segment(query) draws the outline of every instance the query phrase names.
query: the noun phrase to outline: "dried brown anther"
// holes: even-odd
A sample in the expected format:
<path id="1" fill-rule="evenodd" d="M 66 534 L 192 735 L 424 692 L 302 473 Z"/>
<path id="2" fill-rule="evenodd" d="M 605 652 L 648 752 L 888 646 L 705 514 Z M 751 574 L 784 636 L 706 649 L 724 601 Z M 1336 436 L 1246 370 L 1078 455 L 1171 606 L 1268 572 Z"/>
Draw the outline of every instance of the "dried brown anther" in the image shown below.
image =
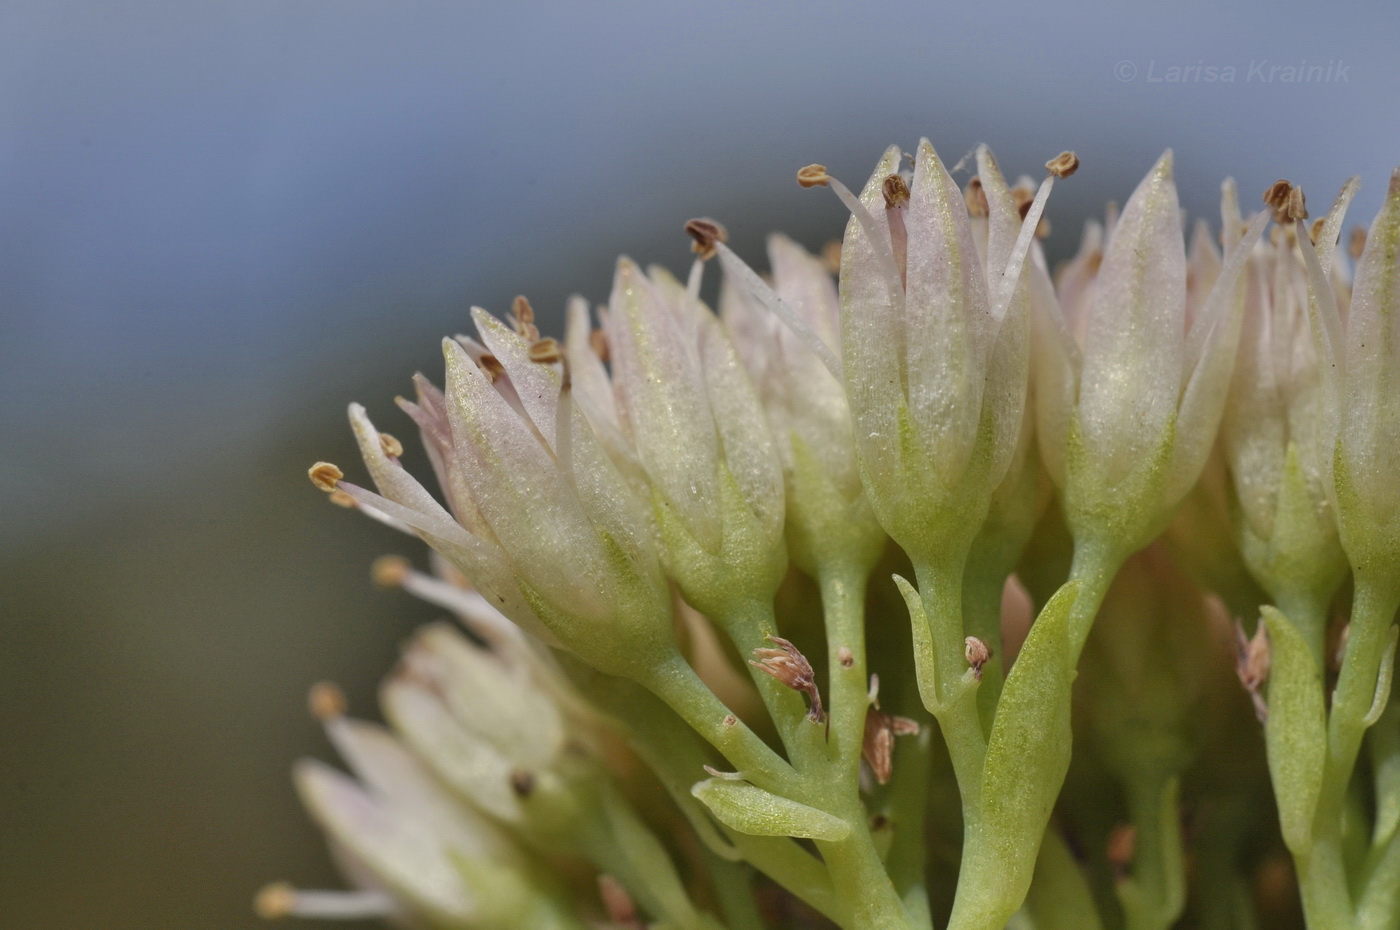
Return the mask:
<path id="1" fill-rule="evenodd" d="M 977 680 L 981 680 L 983 667 L 993 654 L 990 648 L 984 641 L 976 637 L 970 636 L 965 638 L 965 658 Z"/>
<path id="2" fill-rule="evenodd" d="M 558 341 L 551 337 L 546 337 L 535 341 L 529 346 L 528 355 L 531 361 L 542 364 L 552 364 L 561 361 L 563 357 L 562 349 Z"/>
<path id="3" fill-rule="evenodd" d="M 1355 226 L 1349 236 L 1348 245 L 1348 253 L 1353 260 L 1359 260 L 1364 251 L 1367 240 L 1367 230 L 1361 226 Z"/>
<path id="4" fill-rule="evenodd" d="M 848 646 L 843 645 L 838 649 L 837 658 L 839 663 L 842 668 L 848 669 L 853 667 L 855 659 L 853 652 Z"/>
<path id="5" fill-rule="evenodd" d="M 1127 876 L 1136 853 L 1137 837 L 1135 828 L 1128 824 L 1118 824 L 1111 832 L 1107 841 L 1106 858 L 1117 877 L 1122 878 Z"/>
<path id="6" fill-rule="evenodd" d="M 862 755 L 879 785 L 887 784 L 892 774 L 892 757 L 896 736 L 917 734 L 920 730 L 919 723 L 910 719 L 886 714 L 880 710 L 877 704 L 872 704 L 867 711 L 862 744 Z"/>
<path id="7" fill-rule="evenodd" d="M 796 177 L 799 185 L 805 189 L 820 186 L 827 186 L 830 179 L 826 166 L 818 164 L 810 164 L 798 170 Z"/>
<path id="8" fill-rule="evenodd" d="M 716 254 L 717 244 L 727 242 L 727 231 L 720 223 L 708 218 L 696 218 L 688 221 L 685 226 L 685 231 L 693 238 L 692 249 L 701 259 L 708 260 Z"/>
<path id="9" fill-rule="evenodd" d="M 504 366 L 494 354 L 486 353 L 477 358 L 476 362 L 478 367 L 487 377 L 490 382 L 494 384 L 505 372 Z"/>
<path id="10" fill-rule="evenodd" d="M 882 182 L 882 190 L 887 210 L 908 206 L 910 198 L 910 190 L 903 177 L 897 173 L 888 175 Z"/>
<path id="11" fill-rule="evenodd" d="M 839 274 L 841 265 L 841 240 L 830 240 L 823 246 L 820 256 L 821 262 L 828 272 L 832 274 Z"/>
<path id="12" fill-rule="evenodd" d="M 790 641 L 770 634 L 766 637 L 776 648 L 760 647 L 753 650 L 754 659 L 750 660 L 749 664 L 767 673 L 788 687 L 807 696 L 809 709 L 807 716 L 809 720 L 819 723 L 826 719 L 812 666 L 806 658 Z"/>
<path id="13" fill-rule="evenodd" d="M 589 343 L 590 347 L 599 360 L 605 363 L 609 360 L 609 349 L 607 339 L 605 333 L 600 329 L 592 329 L 589 334 Z"/>
<path id="14" fill-rule="evenodd" d="M 983 217 L 989 215 L 989 204 L 983 183 L 978 175 L 973 175 L 969 180 L 964 190 L 964 195 L 969 217 Z"/>
<path id="15" fill-rule="evenodd" d="M 1237 676 L 1250 695 L 1257 718 L 1262 724 L 1267 720 L 1268 708 L 1260 689 L 1268 678 L 1271 661 L 1271 653 L 1266 625 L 1260 621 L 1253 637 L 1247 636 L 1241 623 L 1237 620 L 1235 626 L 1237 657 Z"/>
<path id="16" fill-rule="evenodd" d="M 1080 163 L 1076 154 L 1071 151 L 1064 151 L 1045 163 L 1045 168 L 1049 173 L 1057 178 L 1066 178 L 1071 176 L 1078 170 Z"/>
<path id="17" fill-rule="evenodd" d="M 642 930 L 645 926 L 631 897 L 623 885 L 611 875 L 605 873 L 598 876 L 598 886 L 600 895 L 611 924 L 629 930 Z"/>
<path id="18" fill-rule="evenodd" d="M 308 471 L 308 475 L 314 486 L 323 491 L 330 493 L 337 490 L 337 483 L 344 477 L 343 473 L 336 465 L 326 462 L 316 462 Z"/>
<path id="19" fill-rule="evenodd" d="M 524 295 L 517 295 L 513 300 L 510 321 L 515 332 L 523 338 L 533 341 L 539 339 L 539 331 L 535 324 L 535 313 L 531 304 Z"/>
<path id="20" fill-rule="evenodd" d="M 1280 225 L 1289 224 L 1308 218 L 1303 191 L 1286 180 L 1280 178 L 1265 191 L 1263 198 L 1265 204 L 1271 208 L 1274 221 Z"/>
<path id="21" fill-rule="evenodd" d="M 510 784 L 513 791 L 519 798 L 528 798 L 534 791 L 537 785 L 536 777 L 529 771 L 522 769 L 515 769 L 510 776 Z"/>
<path id="22" fill-rule="evenodd" d="M 351 495 L 344 491 L 337 488 L 329 493 L 329 501 L 337 506 L 348 509 L 352 509 L 356 507 L 357 503 Z"/>

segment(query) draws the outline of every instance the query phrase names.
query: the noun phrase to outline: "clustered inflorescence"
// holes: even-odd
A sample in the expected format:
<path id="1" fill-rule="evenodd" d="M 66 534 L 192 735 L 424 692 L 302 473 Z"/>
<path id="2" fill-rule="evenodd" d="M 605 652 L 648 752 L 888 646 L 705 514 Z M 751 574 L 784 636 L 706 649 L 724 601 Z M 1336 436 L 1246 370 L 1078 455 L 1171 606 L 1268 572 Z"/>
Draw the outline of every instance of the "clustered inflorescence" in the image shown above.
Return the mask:
<path id="1" fill-rule="evenodd" d="M 1249 218 L 1226 181 L 1218 237 L 1198 221 L 1187 247 L 1168 152 L 1121 208 L 1087 227 L 1078 253 L 1052 276 L 1039 245 L 1050 188 L 1079 165 L 1070 152 L 1048 162 L 1045 182 L 1008 184 L 987 148 L 961 186 L 925 140 L 911 156 L 890 148 L 858 196 L 813 164 L 797 180 L 834 190 L 851 214 L 843 242 L 817 257 L 774 235 L 765 278 L 732 253 L 717 222 L 690 221 L 697 259 L 686 282 L 622 258 L 607 307 L 570 302 L 564 342 L 542 337 L 523 297 L 505 321 L 474 309 L 477 336 L 445 339 L 446 389 L 416 376 L 416 399 L 398 404 L 418 428 L 441 493 L 434 497 L 399 464 L 404 448 L 352 405 L 351 422 L 376 493 L 320 462 L 310 475 L 335 500 L 430 544 L 431 573 L 389 557 L 375 577 L 443 607 L 461 622 L 423 629 L 381 690 L 388 728 L 348 718 L 338 691 L 318 685 L 311 703 L 354 777 L 315 761 L 298 764 L 295 784 L 356 892 L 315 892 L 270 885 L 257 900 L 265 915 L 383 917 L 411 927 L 707 930 L 837 926 L 849 929 L 1284 927 L 1301 912 L 1314 930 L 1400 927 L 1400 708 L 1391 693 L 1400 576 L 1400 170 L 1372 227 L 1338 245 L 1355 178 L 1313 223 L 1300 189 L 1280 180 Z M 723 269 L 717 316 L 699 298 L 708 260 Z"/>

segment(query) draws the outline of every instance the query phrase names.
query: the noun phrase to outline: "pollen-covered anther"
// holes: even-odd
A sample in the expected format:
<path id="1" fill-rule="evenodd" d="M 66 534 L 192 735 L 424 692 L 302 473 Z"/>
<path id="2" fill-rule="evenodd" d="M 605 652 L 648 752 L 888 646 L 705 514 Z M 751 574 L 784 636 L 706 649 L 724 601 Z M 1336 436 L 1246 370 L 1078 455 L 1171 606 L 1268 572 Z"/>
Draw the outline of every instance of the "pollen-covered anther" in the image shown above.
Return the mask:
<path id="1" fill-rule="evenodd" d="M 1296 221 L 1308 218 L 1303 191 L 1286 180 L 1280 178 L 1265 191 L 1263 199 L 1266 205 L 1271 208 L 1274 221 L 1279 224 L 1291 224 Z"/>
<path id="2" fill-rule="evenodd" d="M 904 178 L 896 172 L 887 176 L 882 183 L 882 191 L 887 209 L 901 208 L 907 206 L 910 200 L 910 190 Z"/>
<path id="3" fill-rule="evenodd" d="M 1066 178 L 1071 176 L 1078 170 L 1080 163 L 1077 155 L 1072 151 L 1064 151 L 1045 163 L 1045 168 L 1049 173 L 1057 178 Z"/>
<path id="4" fill-rule="evenodd" d="M 396 459 L 402 457 L 404 450 L 402 443 L 395 437 L 387 433 L 380 433 L 379 437 L 381 448 L 386 456 Z"/>
<path id="5" fill-rule="evenodd" d="M 983 667 L 993 654 L 990 648 L 983 640 L 969 635 L 965 640 L 965 658 L 977 680 L 981 680 Z"/>
<path id="6" fill-rule="evenodd" d="M 1348 254 L 1354 260 L 1359 260 L 1364 251 L 1367 240 L 1367 232 L 1366 228 L 1358 225 L 1352 229 L 1348 242 Z"/>
<path id="7" fill-rule="evenodd" d="M 1259 624 L 1253 637 L 1248 637 L 1240 623 L 1236 620 L 1235 631 L 1237 654 L 1237 674 L 1241 683 L 1250 694 L 1257 717 L 1261 723 L 1266 721 L 1268 712 L 1267 705 L 1260 690 L 1268 678 L 1271 662 L 1271 650 L 1265 623 Z"/>
<path id="8" fill-rule="evenodd" d="M 964 189 L 964 196 L 969 216 L 974 217 L 984 217 L 989 215 L 989 204 L 981 178 L 977 175 L 972 175 Z"/>
<path id="9" fill-rule="evenodd" d="M 337 719 L 345 715 L 348 705 L 347 699 L 342 689 L 334 683 L 323 681 L 315 684 L 308 690 L 307 705 L 312 717 L 322 721 Z"/>
<path id="10" fill-rule="evenodd" d="M 522 337 L 528 340 L 539 340 L 539 331 L 535 324 L 535 313 L 528 299 L 523 295 L 517 295 L 512 302 L 512 309 L 510 315 L 510 321 L 515 332 Z"/>
<path id="11" fill-rule="evenodd" d="M 396 555 L 386 555 L 378 558 L 371 564 L 371 578 L 374 584 L 382 588 L 397 588 L 402 587 L 410 575 L 412 570 L 410 562 L 406 558 Z"/>
<path id="12" fill-rule="evenodd" d="M 330 492 L 328 499 L 331 503 L 337 506 L 348 509 L 353 509 L 358 505 L 353 497 L 344 491 L 337 488 Z"/>
<path id="13" fill-rule="evenodd" d="M 803 654 L 789 641 L 780 637 L 770 635 L 766 638 L 777 648 L 761 647 L 752 650 L 755 657 L 749 664 L 767 673 L 788 687 L 806 695 L 809 704 L 808 719 L 818 723 L 825 720 L 825 713 L 816 683 L 813 667 Z"/>
<path id="14" fill-rule="evenodd" d="M 326 462 L 316 462 L 308 471 L 308 475 L 313 485 L 324 492 L 331 493 L 336 491 L 338 482 L 344 477 L 344 473 L 336 465 Z"/>
<path id="15" fill-rule="evenodd" d="M 542 364 L 551 364 L 559 362 L 563 357 L 562 349 L 557 340 L 551 337 L 546 337 L 535 341 L 529 346 L 528 354 L 531 361 Z"/>
<path id="16" fill-rule="evenodd" d="M 692 251 L 703 259 L 708 260 L 716 254 L 716 243 L 725 243 L 728 239 L 727 231 L 720 223 L 708 218 L 695 218 L 688 221 L 685 225 L 685 231 L 693 238 Z"/>
<path id="17" fill-rule="evenodd" d="M 827 186 L 830 181 L 830 176 L 825 166 L 820 164 L 810 164 L 798 170 L 796 177 L 799 185 L 805 189 L 821 186 Z"/>
<path id="18" fill-rule="evenodd" d="M 282 919 L 292 915 L 296 907 L 297 897 L 296 889 L 288 882 L 276 882 L 264 886 L 256 895 L 254 901 L 254 911 L 261 918 L 269 921 Z"/>

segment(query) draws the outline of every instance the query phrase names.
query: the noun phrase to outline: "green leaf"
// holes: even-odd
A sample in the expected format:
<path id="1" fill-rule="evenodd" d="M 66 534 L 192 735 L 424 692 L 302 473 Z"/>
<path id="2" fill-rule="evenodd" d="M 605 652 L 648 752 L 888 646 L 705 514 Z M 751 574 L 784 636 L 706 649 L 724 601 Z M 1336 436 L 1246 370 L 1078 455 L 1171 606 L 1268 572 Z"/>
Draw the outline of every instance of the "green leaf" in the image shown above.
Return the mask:
<path id="1" fill-rule="evenodd" d="M 1070 662 L 1068 618 L 1081 586 L 1076 581 L 1063 586 L 1040 613 L 1007 679 L 989 739 L 983 775 L 981 813 L 969 826 L 950 929 L 1002 925 L 1020 906 L 1030 886 L 1042 837 L 1069 765 L 1071 748 L 1070 701 L 1074 672 Z"/>
<path id="2" fill-rule="evenodd" d="M 1303 855 L 1312 845 L 1312 824 L 1323 779 L 1327 749 L 1327 732 L 1324 690 L 1320 669 L 1304 638 L 1281 612 L 1269 605 L 1261 609 L 1270 639 L 1271 665 L 1268 687 L 1268 716 L 1265 731 L 1269 767 L 1279 810 L 1282 832 L 1287 846 L 1296 855 Z"/>
<path id="3" fill-rule="evenodd" d="M 706 806 L 720 822 L 741 833 L 758 836 L 782 836 L 839 842 L 849 836 L 851 828 L 848 822 L 818 809 L 774 794 L 746 782 L 711 777 L 698 783 L 692 787 L 692 794 Z"/>

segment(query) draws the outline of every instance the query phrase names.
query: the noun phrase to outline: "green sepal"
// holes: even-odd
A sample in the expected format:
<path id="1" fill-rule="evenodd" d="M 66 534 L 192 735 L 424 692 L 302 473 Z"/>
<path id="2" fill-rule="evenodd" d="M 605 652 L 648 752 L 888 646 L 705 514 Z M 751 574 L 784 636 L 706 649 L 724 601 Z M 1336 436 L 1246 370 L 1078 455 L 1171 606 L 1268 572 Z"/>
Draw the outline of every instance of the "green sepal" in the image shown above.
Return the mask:
<path id="1" fill-rule="evenodd" d="M 813 807 L 779 796 L 746 782 L 711 777 L 692 786 L 692 794 L 706 806 L 722 824 L 747 835 L 792 837 L 835 842 L 846 839 L 851 834 L 851 826 L 847 821 Z"/>
<path id="2" fill-rule="evenodd" d="M 1265 727 L 1268 761 L 1285 842 L 1294 855 L 1303 855 L 1311 848 L 1314 818 L 1322 785 L 1327 753 L 1327 727 L 1322 673 L 1304 638 L 1279 610 L 1266 605 L 1261 611 L 1270 639 L 1271 663 L 1268 687 L 1268 716 Z"/>

